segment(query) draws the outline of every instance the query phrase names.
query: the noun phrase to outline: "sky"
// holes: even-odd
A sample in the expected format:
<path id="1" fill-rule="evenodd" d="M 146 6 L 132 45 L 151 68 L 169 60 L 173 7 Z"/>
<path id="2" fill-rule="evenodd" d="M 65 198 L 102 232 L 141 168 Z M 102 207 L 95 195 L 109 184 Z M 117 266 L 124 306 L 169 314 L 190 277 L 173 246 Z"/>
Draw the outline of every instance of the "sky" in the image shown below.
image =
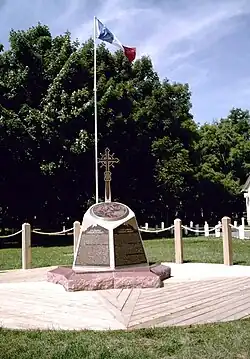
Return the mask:
<path id="1" fill-rule="evenodd" d="M 192 94 L 192 111 L 195 121 L 200 123 L 211 122 L 216 119 L 227 116 L 232 107 L 250 108 L 250 0 L 104 0 L 0 0 L 0 42 L 7 46 L 10 29 L 24 30 L 40 22 L 49 26 L 53 36 L 61 34 L 69 29 L 73 39 L 77 38 L 83 42 L 93 35 L 93 17 L 97 16 L 116 36 L 125 45 L 137 48 L 137 58 L 147 54 L 152 60 L 153 64 L 161 79 L 166 78 L 173 81 L 189 84 Z"/>

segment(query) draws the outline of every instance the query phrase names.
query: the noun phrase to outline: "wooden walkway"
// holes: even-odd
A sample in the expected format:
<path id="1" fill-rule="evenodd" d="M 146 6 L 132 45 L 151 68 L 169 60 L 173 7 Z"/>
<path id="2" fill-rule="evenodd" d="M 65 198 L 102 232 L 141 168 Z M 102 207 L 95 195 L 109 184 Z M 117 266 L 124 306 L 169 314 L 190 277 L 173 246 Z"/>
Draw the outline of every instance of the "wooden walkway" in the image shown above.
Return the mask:
<path id="1" fill-rule="evenodd" d="M 217 278 L 194 281 L 174 281 L 174 278 L 167 280 L 164 287 L 159 289 L 133 289 L 84 292 L 65 292 L 62 286 L 46 282 L 45 277 L 48 268 L 23 271 L 0 272 L 0 326 L 11 328 L 26 329 L 66 329 L 71 330 L 92 329 L 96 330 L 119 329 L 133 329 L 147 327 L 154 327 L 188 325 L 228 321 L 250 317 L 250 277 Z"/>

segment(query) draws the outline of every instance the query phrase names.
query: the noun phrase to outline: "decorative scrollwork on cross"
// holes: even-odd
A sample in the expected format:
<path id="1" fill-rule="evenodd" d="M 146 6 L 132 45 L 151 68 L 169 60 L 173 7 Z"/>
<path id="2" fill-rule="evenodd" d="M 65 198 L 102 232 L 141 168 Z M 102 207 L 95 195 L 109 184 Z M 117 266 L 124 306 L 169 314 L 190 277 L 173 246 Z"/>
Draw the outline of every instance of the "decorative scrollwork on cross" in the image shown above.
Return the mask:
<path id="1" fill-rule="evenodd" d="M 111 202 L 111 187 L 110 183 L 112 178 L 112 174 L 111 173 L 110 168 L 113 168 L 115 164 L 119 163 L 119 159 L 114 157 L 114 154 L 110 154 L 110 152 L 109 148 L 106 148 L 104 154 L 100 154 L 101 157 L 98 160 L 98 164 L 99 162 L 101 166 L 99 167 L 104 167 L 105 169 L 104 175 L 105 187 L 105 202 Z"/>

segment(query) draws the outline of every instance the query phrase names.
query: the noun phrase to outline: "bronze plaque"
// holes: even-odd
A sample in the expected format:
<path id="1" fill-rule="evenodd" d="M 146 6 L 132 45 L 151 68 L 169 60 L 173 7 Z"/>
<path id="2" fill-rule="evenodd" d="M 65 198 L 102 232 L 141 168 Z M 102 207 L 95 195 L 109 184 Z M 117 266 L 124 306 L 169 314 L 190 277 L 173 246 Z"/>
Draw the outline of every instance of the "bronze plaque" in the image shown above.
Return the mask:
<path id="1" fill-rule="evenodd" d="M 104 219 L 108 221 L 116 221 L 124 218 L 129 214 L 129 210 L 128 209 L 125 205 L 115 202 L 105 202 L 103 203 L 99 203 L 93 206 L 91 210 L 91 214 L 95 217 Z"/>
<path id="2" fill-rule="evenodd" d="M 139 231 L 132 226 L 128 224 L 124 224 L 114 229 L 114 241 L 115 263 L 116 266 L 135 265 L 140 264 L 147 263 L 147 259 L 145 253 L 141 239 Z"/>
<path id="3" fill-rule="evenodd" d="M 86 231 L 82 232 L 78 249 L 75 261 L 75 266 L 110 266 L 109 247 L 109 234 L 108 230 L 98 225 L 89 227 Z"/>

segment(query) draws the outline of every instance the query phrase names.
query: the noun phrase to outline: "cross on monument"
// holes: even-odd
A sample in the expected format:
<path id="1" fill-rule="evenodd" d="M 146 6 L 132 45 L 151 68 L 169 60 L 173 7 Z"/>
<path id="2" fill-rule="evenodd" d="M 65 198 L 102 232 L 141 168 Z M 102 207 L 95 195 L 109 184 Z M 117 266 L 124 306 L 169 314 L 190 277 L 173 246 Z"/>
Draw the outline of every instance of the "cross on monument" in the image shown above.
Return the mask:
<path id="1" fill-rule="evenodd" d="M 99 167 L 105 167 L 104 177 L 105 185 L 105 202 L 111 202 L 111 186 L 110 181 L 111 183 L 111 173 L 110 168 L 114 167 L 114 164 L 119 163 L 119 159 L 114 157 L 114 153 L 112 154 L 110 154 L 110 152 L 109 148 L 106 148 L 104 154 L 100 154 L 101 158 L 98 159 L 98 164 L 99 162 L 101 166 Z"/>

